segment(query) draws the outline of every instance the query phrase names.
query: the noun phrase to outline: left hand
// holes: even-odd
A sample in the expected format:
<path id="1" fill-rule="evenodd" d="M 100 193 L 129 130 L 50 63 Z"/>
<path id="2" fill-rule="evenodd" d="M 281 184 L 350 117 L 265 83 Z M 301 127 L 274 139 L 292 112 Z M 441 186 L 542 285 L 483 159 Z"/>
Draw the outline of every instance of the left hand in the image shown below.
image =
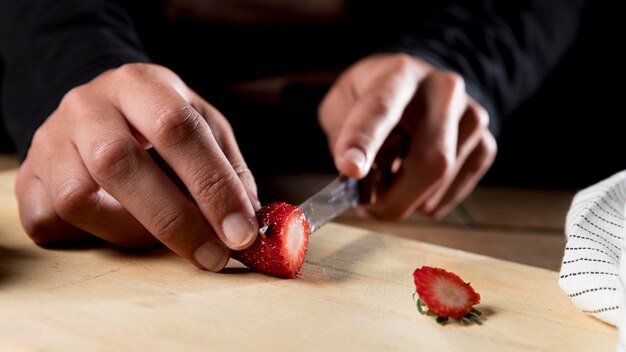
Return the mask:
<path id="1" fill-rule="evenodd" d="M 344 175 L 360 179 L 366 176 L 375 162 L 395 173 L 392 184 L 366 210 L 374 216 L 395 219 L 405 218 L 415 211 L 438 219 L 448 213 L 471 192 L 493 162 L 497 149 L 495 140 L 488 128 L 489 116 L 485 109 L 466 93 L 463 79 L 456 73 L 439 70 L 421 59 L 403 54 L 381 54 L 362 59 L 344 72 L 329 91 L 319 107 L 319 122 L 328 139 L 337 170 Z M 389 159 L 387 150 L 393 150 L 393 139 L 388 139 L 392 130 L 397 127 L 401 128 L 410 138 L 408 149 L 403 155 L 396 155 Z"/>

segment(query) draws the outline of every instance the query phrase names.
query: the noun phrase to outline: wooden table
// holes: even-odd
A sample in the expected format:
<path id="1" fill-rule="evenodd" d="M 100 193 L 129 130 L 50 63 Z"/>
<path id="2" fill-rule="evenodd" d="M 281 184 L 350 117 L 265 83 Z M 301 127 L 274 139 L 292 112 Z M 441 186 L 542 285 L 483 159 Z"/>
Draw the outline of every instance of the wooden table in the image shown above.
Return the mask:
<path id="1" fill-rule="evenodd" d="M 294 350 L 303 351 L 413 351 L 417 350 L 488 351 L 598 351 L 613 350 L 616 342 L 616 329 L 580 312 L 559 288 L 555 271 L 507 261 L 448 247 L 462 247 L 462 236 L 472 239 L 464 245 L 481 250 L 475 239 L 491 238 L 495 242 L 507 243 L 513 237 L 517 246 L 535 235 L 526 224 L 498 224 L 499 216 L 488 221 L 476 209 L 488 207 L 490 198 L 499 198 L 498 189 L 485 190 L 475 195 L 483 198 L 482 207 L 470 206 L 471 198 L 463 207 L 466 214 L 457 214 L 439 224 L 416 218 L 394 225 L 371 221 L 362 223 L 348 213 L 341 221 L 355 225 L 329 224 L 313 235 L 301 277 L 296 280 L 281 280 L 250 272 L 233 260 L 223 274 L 199 271 L 165 249 L 137 252 L 127 252 L 106 246 L 90 248 L 46 250 L 32 244 L 19 225 L 12 188 L 16 170 L 0 171 L 0 338 L 0 351 L 270 351 Z M 418 314 L 411 296 L 413 291 L 412 270 L 422 265 L 438 266 L 457 272 L 482 294 L 481 308 L 487 317 L 482 326 L 438 325 L 432 320 Z M 444 247 L 409 238 L 423 237 L 433 240 L 437 236 L 445 236 L 451 245 Z M 536 230 L 551 238 L 553 229 L 544 222 Z M 499 206 L 499 211 L 506 212 L 506 206 Z"/>
<path id="2" fill-rule="evenodd" d="M 452 213 L 441 221 L 434 221 L 415 215 L 402 222 L 387 222 L 363 219 L 350 212 L 338 218 L 337 222 L 416 240 L 486 255 L 497 258 L 552 270 L 559 271 L 565 243 L 564 230 L 565 217 L 575 191 L 569 190 L 523 189 L 496 187 L 479 187 Z M 277 198 L 299 204 L 311 194 L 325 185 L 332 179 L 333 175 L 292 174 L 274 178 L 265 184 Z"/>

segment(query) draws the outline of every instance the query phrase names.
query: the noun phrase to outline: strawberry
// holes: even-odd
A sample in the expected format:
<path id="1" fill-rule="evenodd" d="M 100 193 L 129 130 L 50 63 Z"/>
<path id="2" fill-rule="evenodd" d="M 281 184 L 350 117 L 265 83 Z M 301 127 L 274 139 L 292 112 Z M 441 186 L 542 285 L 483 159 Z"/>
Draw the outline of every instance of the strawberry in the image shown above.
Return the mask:
<path id="1" fill-rule="evenodd" d="M 442 323 L 446 323 L 449 318 L 453 318 L 463 323 L 480 323 L 478 317 L 481 313 L 472 307 L 480 302 L 480 295 L 471 287 L 469 283 L 464 282 L 458 275 L 440 268 L 436 268 L 425 266 L 420 268 L 415 270 L 413 275 L 417 293 L 419 297 L 417 303 L 417 307 L 421 314 L 437 315 L 437 322 Z M 423 306 L 427 307 L 428 311 L 424 313 Z"/>
<path id="2" fill-rule="evenodd" d="M 234 258 L 251 268 L 268 275 L 287 278 L 295 278 L 302 266 L 307 249 L 309 233 L 309 225 L 302 210 L 297 206 L 281 202 L 275 202 L 262 207 L 257 213 L 260 229 L 258 238 L 249 248 L 232 253 Z"/>

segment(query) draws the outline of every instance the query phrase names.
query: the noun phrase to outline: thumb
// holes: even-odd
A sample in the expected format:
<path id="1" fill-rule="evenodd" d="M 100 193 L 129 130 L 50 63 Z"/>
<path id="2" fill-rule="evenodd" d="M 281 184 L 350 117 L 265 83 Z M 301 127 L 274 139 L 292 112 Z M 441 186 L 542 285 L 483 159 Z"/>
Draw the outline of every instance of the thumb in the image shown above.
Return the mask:
<path id="1" fill-rule="evenodd" d="M 390 133 L 400 120 L 407 104 L 411 99 L 416 89 L 414 80 L 406 78 L 399 80 L 395 77 L 390 77 L 382 82 L 377 82 L 374 89 L 369 89 L 359 96 L 350 110 L 337 138 L 336 143 L 333 147 L 333 155 L 336 166 L 339 172 L 347 176 L 359 179 L 367 175 L 378 152 Z"/>

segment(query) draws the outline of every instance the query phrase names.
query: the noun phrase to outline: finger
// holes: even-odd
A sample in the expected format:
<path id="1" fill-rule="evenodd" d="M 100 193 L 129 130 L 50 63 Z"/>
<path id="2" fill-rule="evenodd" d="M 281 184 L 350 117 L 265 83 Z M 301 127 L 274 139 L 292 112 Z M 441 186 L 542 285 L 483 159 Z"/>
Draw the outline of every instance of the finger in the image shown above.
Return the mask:
<path id="1" fill-rule="evenodd" d="M 444 72 L 435 72 L 425 78 L 419 89 L 418 95 L 408 108 L 404 120 L 410 120 L 405 125 L 415 131 L 414 138 L 410 149 L 397 174 L 391 187 L 379 197 L 378 201 L 368 209 L 374 215 L 386 218 L 405 218 L 430 196 L 453 175 L 456 159 L 459 120 L 464 109 L 467 104 L 463 80 L 455 74 Z M 423 111 L 423 116 L 410 115 L 417 111 Z"/>
<path id="2" fill-rule="evenodd" d="M 409 59 L 398 59 L 395 65 L 390 65 L 389 71 L 381 75 L 356 95 L 356 100 L 350 108 L 332 149 L 337 169 L 343 174 L 357 178 L 362 178 L 367 174 L 378 151 L 391 131 L 398 123 L 406 106 L 414 94 L 417 86 L 417 77 L 411 70 Z"/>
<path id="3" fill-rule="evenodd" d="M 260 209 L 261 205 L 259 200 L 257 187 L 255 179 L 244 158 L 240 150 L 233 131 L 230 125 L 220 112 L 196 94 L 193 92 L 193 105 L 196 109 L 205 119 L 209 125 L 214 136 L 224 154 L 243 185 L 255 211 Z M 219 119 L 206 119 L 210 116 L 219 116 Z"/>
<path id="4" fill-rule="evenodd" d="M 331 88 L 325 96 L 318 109 L 318 118 L 320 125 L 324 132 L 327 138 L 329 148 L 332 153 L 337 142 L 337 139 L 340 133 L 342 123 L 353 105 L 355 101 L 355 96 L 347 79 L 341 76 L 336 83 Z"/>
<path id="5" fill-rule="evenodd" d="M 133 79 L 124 79 L 125 85 L 115 93 L 115 100 L 119 109 L 124 112 L 130 123 L 148 140 L 184 183 L 204 216 L 209 222 L 223 243 L 232 249 L 242 249 L 252 244 L 258 232 L 258 225 L 253 207 L 245 188 L 229 161 L 219 146 L 215 137 L 205 120 L 224 118 L 218 115 L 202 117 L 189 103 L 189 93 L 183 88 L 175 89 L 170 82 L 175 79 L 164 75 L 157 80 L 152 78 L 151 84 L 141 84 L 147 80 L 146 75 L 155 73 L 138 71 L 125 73 Z"/>
<path id="6" fill-rule="evenodd" d="M 259 202 L 257 187 L 255 179 L 252 173 L 244 159 L 232 133 L 229 133 L 225 140 L 224 147 L 221 148 L 223 152 L 239 179 L 245 190 L 249 200 L 251 203 L 255 212 L 261 207 L 260 200 Z"/>
<path id="7" fill-rule="evenodd" d="M 42 164 L 42 178 L 55 211 L 64 221 L 107 241 L 123 247 L 144 247 L 152 245 L 158 242 L 120 203 L 97 184 L 92 178 L 82 161 L 75 146 L 67 141 L 56 146 L 55 153 L 48 156 L 48 161 Z"/>
<path id="8" fill-rule="evenodd" d="M 440 202 L 457 176 L 471 152 L 475 149 L 488 127 L 489 118 L 487 112 L 474 101 L 470 100 L 466 109 L 459 123 L 459 131 L 457 147 L 456 166 L 451 176 L 446 179 L 439 189 L 422 204 L 417 210 L 428 215 Z"/>
<path id="9" fill-rule="evenodd" d="M 15 191 L 18 202 L 18 210 L 21 223 L 28 236 L 36 243 L 41 244 L 47 244 L 57 242 L 72 241 L 88 239 L 93 236 L 63 221 L 56 213 L 46 189 L 40 179 L 34 175 L 31 169 L 28 158 L 21 166 L 16 179 Z"/>
<path id="10" fill-rule="evenodd" d="M 148 154 L 134 138 L 123 116 L 111 105 L 101 104 L 96 112 L 89 110 L 93 105 L 94 95 L 80 90 L 74 90 L 69 99 L 74 100 L 75 111 L 70 115 L 81 117 L 76 119 L 71 133 L 79 154 L 91 176 L 96 182 L 123 205 L 149 232 L 173 251 L 199 267 L 214 271 L 220 271 L 228 260 L 230 253 L 219 241 L 198 209 L 157 166 Z"/>
<path id="11" fill-rule="evenodd" d="M 448 190 L 437 207 L 431 210 L 430 215 L 435 218 L 440 218 L 444 216 L 448 213 L 470 194 L 492 164 L 495 158 L 497 148 L 495 140 L 491 134 L 487 133 L 476 148 L 467 159 L 454 182 Z"/>

